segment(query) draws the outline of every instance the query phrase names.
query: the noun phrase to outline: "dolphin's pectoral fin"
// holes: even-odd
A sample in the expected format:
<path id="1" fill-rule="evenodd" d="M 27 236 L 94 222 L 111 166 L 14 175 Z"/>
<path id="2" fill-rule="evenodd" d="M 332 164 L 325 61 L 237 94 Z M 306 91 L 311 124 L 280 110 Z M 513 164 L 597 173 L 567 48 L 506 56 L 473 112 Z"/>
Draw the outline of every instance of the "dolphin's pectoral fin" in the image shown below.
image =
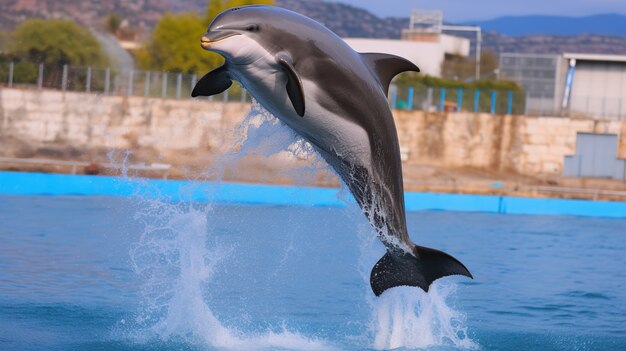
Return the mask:
<path id="1" fill-rule="evenodd" d="M 205 96 L 211 96 L 219 94 L 225 91 L 233 84 L 231 79 L 226 65 L 222 65 L 222 66 L 211 71 L 204 76 L 198 81 L 193 90 L 191 95 L 192 97 Z"/>
<path id="2" fill-rule="evenodd" d="M 291 59 L 286 55 L 280 55 L 280 53 L 277 57 L 277 61 L 287 74 L 288 78 L 286 89 L 291 102 L 294 108 L 300 117 L 303 117 L 305 113 L 305 101 L 303 88 L 301 79 L 296 72 Z"/>
<path id="3" fill-rule="evenodd" d="M 414 64 L 406 59 L 394 55 L 378 53 L 362 53 L 361 56 L 364 61 L 377 76 L 383 88 L 385 93 L 387 93 L 391 82 L 394 77 L 400 73 L 408 71 L 420 72 L 419 68 Z"/>
<path id="4" fill-rule="evenodd" d="M 388 251 L 378 262 L 372 270 L 370 278 L 371 287 L 376 296 L 379 296 L 388 289 L 399 286 L 413 286 L 418 287 L 427 292 L 432 282 L 442 277 L 453 275 L 463 275 L 473 279 L 471 274 L 464 265 L 450 255 L 440 251 L 424 247 L 416 246 L 415 251 L 417 257 L 407 253 L 398 253 Z"/>

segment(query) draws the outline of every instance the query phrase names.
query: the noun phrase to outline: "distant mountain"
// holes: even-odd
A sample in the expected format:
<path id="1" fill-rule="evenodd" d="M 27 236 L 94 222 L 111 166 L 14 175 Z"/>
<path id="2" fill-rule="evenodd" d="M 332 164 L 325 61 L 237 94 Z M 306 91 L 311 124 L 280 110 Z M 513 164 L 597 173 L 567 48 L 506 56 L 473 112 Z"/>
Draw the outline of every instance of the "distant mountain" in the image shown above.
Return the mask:
<path id="1" fill-rule="evenodd" d="M 587 53 L 618 54 L 626 54 L 626 16 L 618 15 L 600 15 L 581 18 L 576 18 L 541 16 L 506 17 L 493 20 L 471 23 L 481 25 L 485 31 L 483 44 L 485 48 L 495 52 L 544 53 L 582 52 Z M 105 15 L 114 12 L 120 14 L 129 25 L 138 29 L 146 37 L 162 15 L 166 12 L 196 11 L 203 14 L 208 0 L 109 0 L 105 1 L 49 0 L 0 0 L 0 30 L 9 30 L 25 19 L 34 17 L 47 18 L 69 18 L 93 28 L 100 28 Z M 409 18 L 383 18 L 361 8 L 340 3 L 317 0 L 276 0 L 277 5 L 299 12 L 320 22 L 341 36 L 347 37 L 400 39 L 401 31 L 409 26 Z"/>
<path id="2" fill-rule="evenodd" d="M 277 0 L 276 5 L 301 13 L 322 23 L 339 35 L 343 37 L 374 38 L 400 38 L 402 29 L 409 27 L 409 18 L 381 18 L 364 9 L 345 4 L 333 2 L 327 2 L 319 0 L 309 0 L 305 1 L 297 0 Z"/>
<path id="3" fill-rule="evenodd" d="M 111 13 L 116 13 L 129 20 L 130 24 L 134 26 L 146 28 L 153 26 L 166 11 L 171 11 L 167 0 L 112 0 L 102 1 L 92 0 L 88 1 L 82 0 L 0 0 L 0 30 L 8 30 L 25 20 L 31 18 L 38 18 L 71 19 L 79 23 L 96 28 L 101 27 L 105 17 Z"/>
<path id="4" fill-rule="evenodd" d="M 563 34 L 565 30 L 557 31 L 564 25 L 556 24 L 554 30 L 548 34 L 536 34 L 519 36 L 495 30 L 487 25 L 483 26 L 484 34 L 483 48 L 498 53 L 506 52 L 546 54 L 560 54 L 566 52 L 626 55 L 626 16 L 616 15 L 606 15 L 583 18 L 567 18 L 567 30 L 573 32 L 577 29 L 580 33 L 572 34 Z M 303 1 L 295 0 L 277 0 L 278 5 L 300 12 L 319 21 L 340 35 L 346 37 L 377 38 L 389 38 L 396 39 L 400 37 L 401 31 L 409 26 L 409 18 L 380 18 L 365 10 L 347 5 L 316 0 Z M 528 30 L 541 27 L 532 23 L 532 18 L 542 19 L 551 18 L 547 16 L 529 16 L 524 28 Z M 468 38 L 473 39 L 473 34 L 465 34 Z M 603 28 L 607 29 L 606 33 L 601 32 Z M 604 21 L 609 25 L 599 24 Z M 453 35 L 463 35 L 461 32 Z M 499 22 L 498 18 L 492 22 Z M 611 28 L 614 32 L 607 31 Z"/>
<path id="5" fill-rule="evenodd" d="M 483 21 L 475 21 L 467 24 L 479 25 L 485 30 L 499 33 L 504 35 L 513 36 L 542 35 L 551 35 L 570 36 L 588 34 L 614 36 L 626 36 L 626 15 L 612 14 L 604 14 L 577 18 L 572 17 L 550 16 L 534 16 L 502 17 L 491 20 Z"/>

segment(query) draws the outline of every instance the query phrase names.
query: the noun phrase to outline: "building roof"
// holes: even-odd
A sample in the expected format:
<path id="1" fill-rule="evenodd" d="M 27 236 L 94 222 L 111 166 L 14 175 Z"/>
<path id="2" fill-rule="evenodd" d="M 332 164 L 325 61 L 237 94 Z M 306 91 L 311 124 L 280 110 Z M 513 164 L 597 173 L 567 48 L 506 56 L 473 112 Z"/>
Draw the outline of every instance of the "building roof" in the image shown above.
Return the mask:
<path id="1" fill-rule="evenodd" d="M 595 54 L 573 53 L 564 53 L 563 56 L 566 59 L 573 59 L 583 61 L 591 61 L 612 62 L 626 62 L 626 55 L 611 55 Z"/>

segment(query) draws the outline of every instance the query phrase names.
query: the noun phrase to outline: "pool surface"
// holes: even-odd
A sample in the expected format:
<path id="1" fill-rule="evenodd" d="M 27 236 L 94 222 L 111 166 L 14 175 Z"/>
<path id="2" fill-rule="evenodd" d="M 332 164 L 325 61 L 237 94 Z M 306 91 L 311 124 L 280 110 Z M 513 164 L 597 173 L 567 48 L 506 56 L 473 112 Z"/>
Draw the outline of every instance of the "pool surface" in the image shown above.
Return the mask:
<path id="1" fill-rule="evenodd" d="M 466 264 L 476 278 L 449 277 L 439 280 L 428 295 L 415 288 L 396 288 L 375 299 L 369 288 L 369 270 L 385 251 L 355 206 L 335 207 L 248 205 L 205 203 L 200 205 L 178 204 L 139 197 L 0 196 L 0 350 L 207 350 L 230 349 L 360 350 L 389 348 L 443 350 L 472 349 L 491 350 L 626 350 L 626 220 L 587 217 L 513 215 L 436 211 L 415 211 L 408 214 L 409 229 L 414 242 L 449 252 Z"/>

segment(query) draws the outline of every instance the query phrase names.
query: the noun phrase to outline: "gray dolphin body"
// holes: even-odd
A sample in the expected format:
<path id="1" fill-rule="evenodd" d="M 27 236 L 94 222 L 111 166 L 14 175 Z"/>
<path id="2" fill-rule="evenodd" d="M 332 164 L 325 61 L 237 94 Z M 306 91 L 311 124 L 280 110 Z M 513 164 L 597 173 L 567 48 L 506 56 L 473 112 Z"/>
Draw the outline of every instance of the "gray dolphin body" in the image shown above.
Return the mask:
<path id="1" fill-rule="evenodd" d="M 373 268 L 370 280 L 373 292 L 378 296 L 390 288 L 403 285 L 419 287 L 426 291 L 434 280 L 447 275 L 472 276 L 462 263 L 444 252 L 415 245 L 409 238 L 406 224 L 401 160 L 395 124 L 387 100 L 387 91 L 392 78 L 403 71 L 420 71 L 415 65 L 405 59 L 385 54 L 361 54 L 356 52 L 335 34 L 317 22 L 294 12 L 272 6 L 249 6 L 227 10 L 219 15 L 211 24 L 202 39 L 202 47 L 225 56 L 226 63 L 200 79 L 191 96 L 209 96 L 221 93 L 230 87 L 233 80 L 240 82 L 266 109 L 314 146 L 347 186 L 388 250 L 384 256 Z"/>

